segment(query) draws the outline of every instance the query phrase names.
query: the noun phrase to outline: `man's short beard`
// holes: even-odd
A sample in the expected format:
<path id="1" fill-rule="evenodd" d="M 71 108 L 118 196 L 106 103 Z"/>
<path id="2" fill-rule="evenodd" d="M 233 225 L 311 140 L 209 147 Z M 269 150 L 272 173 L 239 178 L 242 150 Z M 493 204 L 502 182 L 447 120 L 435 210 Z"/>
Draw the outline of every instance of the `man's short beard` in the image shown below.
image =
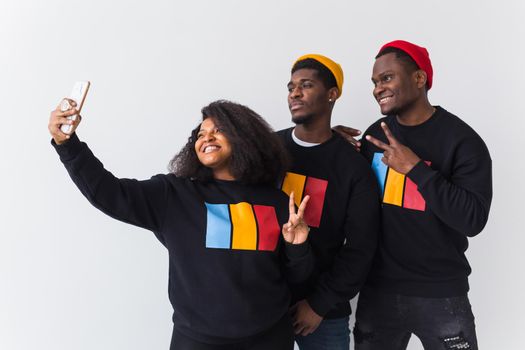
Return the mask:
<path id="1" fill-rule="evenodd" d="M 416 100 L 409 102 L 402 106 L 395 107 L 390 111 L 387 113 L 382 115 L 393 115 L 398 116 L 412 109 L 414 106 L 416 102 Z"/>
<path id="2" fill-rule="evenodd" d="M 393 109 L 385 113 L 381 112 L 381 114 L 386 116 L 391 115 L 398 115 L 399 111 L 399 108 L 393 108 Z"/>
<path id="3" fill-rule="evenodd" d="M 306 114 L 308 115 L 296 116 L 297 117 L 292 116 L 292 122 L 296 124 L 297 125 L 305 124 L 311 120 L 312 119 L 312 115 L 310 114 Z"/>

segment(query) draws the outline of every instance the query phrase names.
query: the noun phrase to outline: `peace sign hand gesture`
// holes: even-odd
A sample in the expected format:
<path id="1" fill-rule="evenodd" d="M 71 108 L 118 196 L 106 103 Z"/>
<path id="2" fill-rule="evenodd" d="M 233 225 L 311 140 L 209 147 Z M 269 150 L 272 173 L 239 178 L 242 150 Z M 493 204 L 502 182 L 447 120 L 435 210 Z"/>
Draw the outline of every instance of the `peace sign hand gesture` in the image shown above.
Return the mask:
<path id="1" fill-rule="evenodd" d="M 304 220 L 304 212 L 308 201 L 311 196 L 305 196 L 300 205 L 296 214 L 295 207 L 294 196 L 294 192 L 291 192 L 289 198 L 289 221 L 283 225 L 282 229 L 282 233 L 284 238 L 286 242 L 293 244 L 300 244 L 305 242 L 308 236 L 310 229 Z"/>
<path id="2" fill-rule="evenodd" d="M 381 122 L 381 126 L 389 143 L 389 145 L 369 135 L 365 138 L 380 149 L 384 150 L 382 159 L 383 163 L 399 173 L 406 175 L 421 159 L 409 148 L 400 143 L 392 134 L 385 122 Z"/>

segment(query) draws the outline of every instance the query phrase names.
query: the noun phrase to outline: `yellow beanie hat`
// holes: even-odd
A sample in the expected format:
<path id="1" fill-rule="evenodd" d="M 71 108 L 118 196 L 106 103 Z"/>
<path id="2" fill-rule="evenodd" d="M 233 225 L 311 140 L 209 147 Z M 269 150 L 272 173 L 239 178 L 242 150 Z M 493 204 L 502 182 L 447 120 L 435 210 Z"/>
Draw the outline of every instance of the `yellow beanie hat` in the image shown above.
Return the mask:
<path id="1" fill-rule="evenodd" d="M 295 61 L 294 66 L 298 62 L 309 58 L 313 59 L 317 61 L 322 64 L 331 71 L 335 78 L 336 82 L 339 92 L 337 98 L 341 97 L 344 78 L 343 71 L 340 65 L 329 58 L 325 56 L 318 54 L 307 54 L 300 57 Z"/>

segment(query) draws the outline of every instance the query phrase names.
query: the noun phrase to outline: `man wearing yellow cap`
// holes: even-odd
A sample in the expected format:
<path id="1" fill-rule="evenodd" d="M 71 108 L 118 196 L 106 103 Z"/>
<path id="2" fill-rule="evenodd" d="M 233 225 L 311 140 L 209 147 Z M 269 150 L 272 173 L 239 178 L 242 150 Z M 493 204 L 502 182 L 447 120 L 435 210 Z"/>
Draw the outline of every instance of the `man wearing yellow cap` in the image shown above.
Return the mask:
<path id="1" fill-rule="evenodd" d="M 317 349 L 349 349 L 349 316 L 351 312 L 349 300 L 356 295 L 365 281 L 376 247 L 379 228 L 379 200 L 376 182 L 368 163 L 353 147 L 331 129 L 331 114 L 336 101 L 341 95 L 343 84 L 343 72 L 339 64 L 322 55 L 304 55 L 293 64 L 291 78 L 288 84 L 288 104 L 295 126 L 278 132 L 290 153 L 292 160 L 292 166 L 282 183 L 282 190 L 288 193 L 294 192 L 298 204 L 305 195 L 311 196 L 304 217 L 311 230 L 309 238 L 316 257 L 316 272 L 307 283 L 292 286 L 294 301 L 292 308 L 297 342 L 301 350 Z"/>

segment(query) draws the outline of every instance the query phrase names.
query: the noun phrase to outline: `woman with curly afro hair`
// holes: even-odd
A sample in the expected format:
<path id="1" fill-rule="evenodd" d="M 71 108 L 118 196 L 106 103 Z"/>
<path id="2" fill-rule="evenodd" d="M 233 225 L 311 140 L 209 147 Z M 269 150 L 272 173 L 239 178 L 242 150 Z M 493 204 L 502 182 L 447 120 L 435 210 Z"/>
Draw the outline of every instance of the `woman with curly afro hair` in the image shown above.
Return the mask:
<path id="1" fill-rule="evenodd" d="M 246 106 L 222 100 L 211 103 L 202 109 L 202 121 L 192 132 L 185 146 L 169 163 L 170 174 L 156 175 L 146 180 L 118 178 L 104 168 L 85 143 L 80 141 L 75 131 L 81 118 L 71 121 L 66 117 L 77 114 L 74 101 L 68 100 L 73 107 L 65 112 L 58 107 L 50 115 L 49 130 L 53 138 L 52 143 L 71 177 L 84 196 L 96 207 L 113 218 L 150 230 L 169 251 L 169 297 L 174 310 L 171 350 L 257 349 L 293 350 L 293 326 L 288 312 L 290 301 L 289 283 L 299 283 L 309 278 L 313 269 L 313 258 L 307 238 L 309 230 L 303 219 L 308 195 L 296 210 L 293 193 L 288 197 L 276 187 L 287 167 L 287 154 L 280 140 L 261 117 Z M 62 124 L 71 124 L 72 133 L 66 134 L 59 129 Z"/>

